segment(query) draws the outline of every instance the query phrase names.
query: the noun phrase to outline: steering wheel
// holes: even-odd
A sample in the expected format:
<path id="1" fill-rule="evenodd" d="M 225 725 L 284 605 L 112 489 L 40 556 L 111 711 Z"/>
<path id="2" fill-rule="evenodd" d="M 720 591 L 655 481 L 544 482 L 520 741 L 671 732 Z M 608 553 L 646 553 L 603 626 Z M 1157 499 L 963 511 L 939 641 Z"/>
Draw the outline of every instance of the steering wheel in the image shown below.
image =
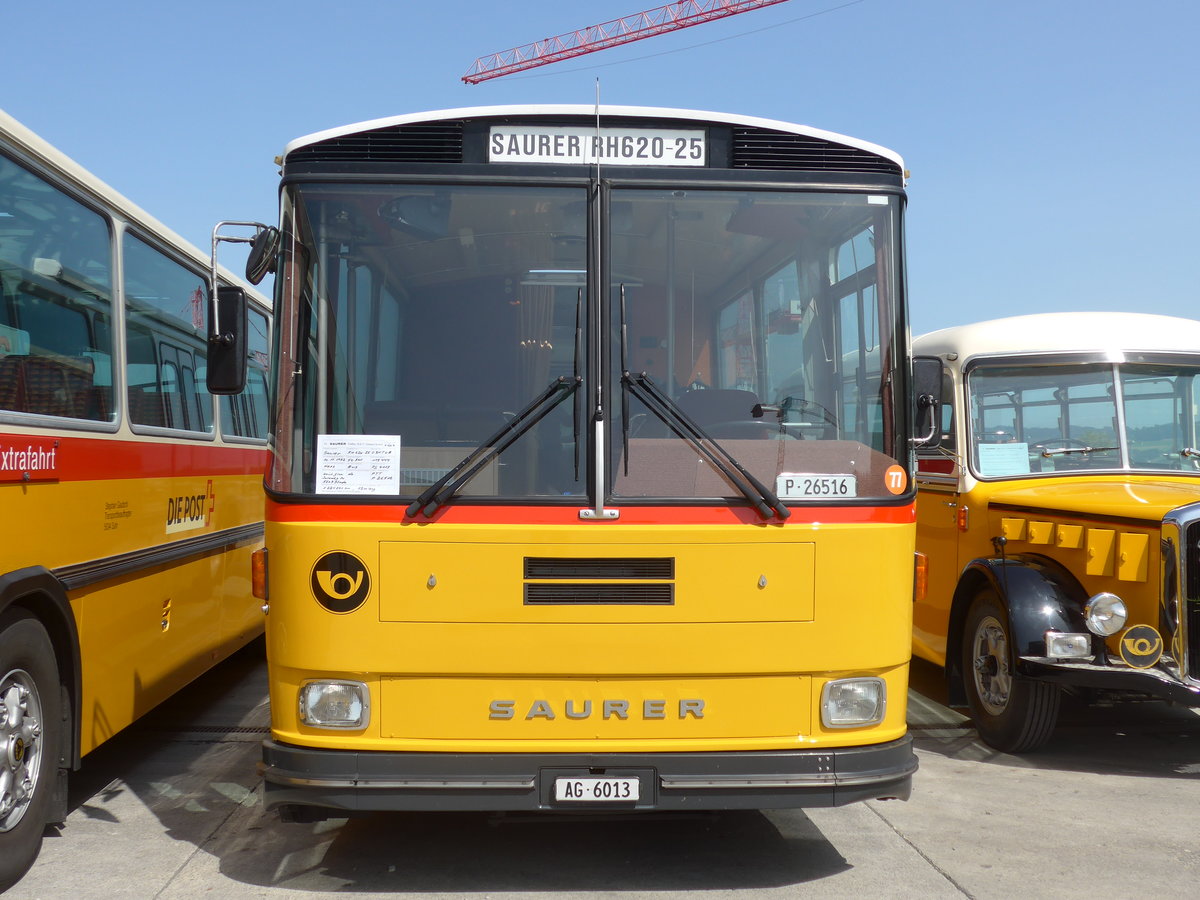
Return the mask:
<path id="1" fill-rule="evenodd" d="M 814 423 L 828 425 L 836 428 L 838 424 L 836 417 L 824 406 L 816 402 L 789 396 L 784 398 L 779 405 L 779 409 L 782 415 L 783 421 L 787 421 L 788 414 L 794 412 L 804 419 Z"/>

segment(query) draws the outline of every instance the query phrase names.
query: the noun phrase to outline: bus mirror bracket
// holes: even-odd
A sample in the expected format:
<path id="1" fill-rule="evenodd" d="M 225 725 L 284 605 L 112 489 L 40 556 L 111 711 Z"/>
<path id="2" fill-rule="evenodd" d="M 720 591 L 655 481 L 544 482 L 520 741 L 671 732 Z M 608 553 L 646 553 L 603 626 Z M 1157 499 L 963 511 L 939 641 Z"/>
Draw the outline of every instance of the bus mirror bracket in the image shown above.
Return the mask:
<path id="1" fill-rule="evenodd" d="M 935 449 L 940 443 L 940 409 L 942 402 L 942 363 L 938 357 L 913 357 L 912 364 L 914 406 L 914 431 L 916 435 L 912 439 L 913 445 L 928 449 Z"/>
<path id="2" fill-rule="evenodd" d="M 241 221 L 220 221 L 213 228 L 209 280 L 210 306 L 206 384 L 209 393 L 220 395 L 240 394 L 245 388 L 247 372 L 246 348 L 248 323 L 248 303 L 246 293 L 242 288 L 221 285 L 218 276 L 218 247 L 221 242 L 251 244 L 246 267 L 247 280 L 256 285 L 269 272 L 274 271 L 274 259 L 279 243 L 278 229 L 257 222 Z M 253 236 L 226 234 L 221 233 L 224 227 L 254 228 Z"/>

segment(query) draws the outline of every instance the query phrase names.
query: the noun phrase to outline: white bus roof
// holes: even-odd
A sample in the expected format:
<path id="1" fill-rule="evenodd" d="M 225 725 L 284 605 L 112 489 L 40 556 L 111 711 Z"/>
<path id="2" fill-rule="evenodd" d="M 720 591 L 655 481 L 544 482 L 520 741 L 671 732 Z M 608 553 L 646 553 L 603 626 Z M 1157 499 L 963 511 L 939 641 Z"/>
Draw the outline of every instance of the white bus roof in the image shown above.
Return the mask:
<path id="1" fill-rule="evenodd" d="M 99 206 L 109 209 L 122 219 L 137 226 L 145 232 L 158 238 L 208 271 L 209 254 L 187 240 L 5 112 L 0 109 L 0 144 L 21 152 Z M 239 277 L 222 266 L 218 269 L 224 278 L 247 289 L 262 302 L 266 302 L 262 296 L 252 289 Z"/>
<path id="2" fill-rule="evenodd" d="M 732 114 L 672 108 L 567 104 L 551 105 L 513 105 L 463 108 L 415 113 L 376 119 L 326 130 L 298 138 L 288 143 L 284 152 L 285 156 L 302 147 L 336 137 L 400 125 L 449 119 L 514 116 L 559 116 L 618 117 L 644 117 L 666 119 L 705 120 L 792 133 L 817 138 L 863 150 L 891 160 L 903 170 L 903 159 L 896 152 L 875 144 L 841 134 L 781 121 Z"/>
<path id="3" fill-rule="evenodd" d="M 1179 352 L 1200 355 L 1200 321 L 1161 315 L 1114 312 L 1056 312 L 1004 318 L 942 329 L 913 338 L 913 353 L 921 355 L 937 355 L 952 362 L 958 368 L 971 359 L 986 356 L 1044 353 L 1098 353 L 1119 362 L 1127 352 Z"/>

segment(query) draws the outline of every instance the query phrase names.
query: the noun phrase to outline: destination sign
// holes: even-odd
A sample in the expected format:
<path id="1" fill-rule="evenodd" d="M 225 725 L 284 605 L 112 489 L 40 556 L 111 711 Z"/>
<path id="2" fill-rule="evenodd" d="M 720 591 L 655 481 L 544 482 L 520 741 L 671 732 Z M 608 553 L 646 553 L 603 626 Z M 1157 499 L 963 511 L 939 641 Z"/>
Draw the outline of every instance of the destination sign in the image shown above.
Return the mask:
<path id="1" fill-rule="evenodd" d="M 488 159 L 490 163 L 574 164 L 673 166 L 701 167 L 707 164 L 706 134 L 703 129 L 658 129 L 523 125 L 501 126 L 491 126 L 488 143 Z"/>

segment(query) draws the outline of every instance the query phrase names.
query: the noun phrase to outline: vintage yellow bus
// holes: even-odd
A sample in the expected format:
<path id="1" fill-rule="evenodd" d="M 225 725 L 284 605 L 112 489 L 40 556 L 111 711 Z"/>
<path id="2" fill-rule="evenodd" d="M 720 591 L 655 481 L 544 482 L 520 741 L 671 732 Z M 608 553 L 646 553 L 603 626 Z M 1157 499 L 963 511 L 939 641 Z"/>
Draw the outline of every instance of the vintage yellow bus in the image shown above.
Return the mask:
<path id="1" fill-rule="evenodd" d="M 375 810 L 669 810 L 834 805 L 872 798 L 907 798 L 916 764 L 905 722 L 914 563 L 912 376 L 903 291 L 904 167 L 895 153 L 855 139 L 776 121 L 673 109 L 516 106 L 407 115 L 335 129 L 291 142 L 282 158 L 281 226 L 259 228 L 250 268 L 275 271 L 276 307 L 265 569 L 272 734 L 264 746 L 265 804 L 296 820 Z"/>
<path id="2" fill-rule="evenodd" d="M 249 553 L 261 545 L 269 309 L 255 294 L 246 310 L 247 389 L 219 403 L 205 388 L 209 258 L 6 115 L 0 113 L 0 507 L 4 511 L 0 549 L 0 891 L 22 875 L 37 854 L 45 825 L 66 818 L 66 777 L 87 753 L 263 630 L 261 604 L 251 594 Z"/>
<path id="3" fill-rule="evenodd" d="M 928 590 L 915 604 L 913 653 L 946 667 L 952 703 L 967 705 L 983 740 L 1009 753 L 1035 750 L 1053 735 L 1063 693 L 1090 700 L 1158 698 L 1200 707 L 1200 373 L 1200 321 L 1132 313 L 1046 313 L 944 329 L 914 339 L 915 349 L 943 360 L 946 381 L 941 443 L 918 451 L 918 547 L 928 558 Z"/>

